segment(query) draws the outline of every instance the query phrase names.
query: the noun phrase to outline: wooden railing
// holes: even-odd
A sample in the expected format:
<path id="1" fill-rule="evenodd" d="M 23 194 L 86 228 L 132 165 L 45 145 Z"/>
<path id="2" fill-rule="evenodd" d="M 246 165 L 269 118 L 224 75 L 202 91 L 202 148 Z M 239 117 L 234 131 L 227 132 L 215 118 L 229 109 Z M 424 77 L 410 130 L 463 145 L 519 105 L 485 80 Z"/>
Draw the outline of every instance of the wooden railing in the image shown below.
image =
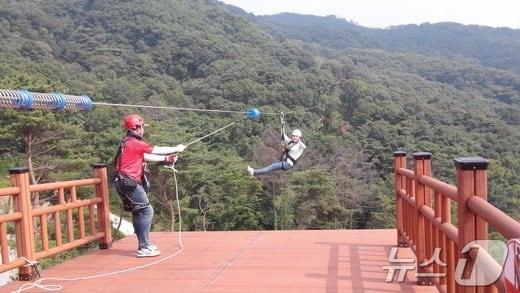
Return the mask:
<path id="1" fill-rule="evenodd" d="M 487 172 L 488 160 L 479 157 L 461 158 L 454 159 L 456 170 L 456 186 L 442 182 L 432 177 L 431 154 L 425 152 L 413 153 L 414 165 L 412 170 L 406 168 L 406 152 L 394 152 L 394 164 L 398 246 L 403 247 L 409 247 L 414 251 L 416 258 L 418 281 L 420 285 L 436 285 L 440 292 L 497 292 L 504 287 L 500 279 L 494 284 L 485 287 L 471 286 L 460 286 L 455 279 L 455 267 L 460 257 L 468 260 L 461 277 L 467 277 L 471 273 L 472 262 L 475 257 L 473 249 L 466 255 L 460 253 L 461 249 L 474 240 L 488 240 L 488 225 L 494 228 L 507 239 L 520 238 L 520 223 L 487 202 Z M 428 267 L 421 267 L 420 264 L 430 259 L 436 248 L 440 248 L 440 259 L 446 266 L 435 263 Z M 457 202 L 457 227 L 451 223 L 451 201 Z M 501 270 L 500 266 L 490 257 L 487 265 L 493 269 Z M 436 277 L 421 277 L 426 275 L 432 275 Z M 445 274 L 446 277 L 437 277 Z"/>
<path id="2" fill-rule="evenodd" d="M 20 280 L 32 280 L 35 276 L 35 270 L 30 266 L 26 266 L 27 260 L 34 261 L 98 240 L 100 249 L 106 249 L 110 247 L 112 242 L 109 218 L 109 209 L 107 171 L 105 164 L 95 164 L 93 168 L 94 178 L 79 180 L 30 185 L 28 168 L 18 168 L 10 169 L 10 176 L 12 187 L 0 189 L 0 196 L 13 196 L 13 212 L 0 215 L 0 245 L 2 261 L 0 268 L 0 273 L 16 268 L 20 268 L 19 275 Z M 34 208 L 31 202 L 31 193 L 53 191 L 57 196 L 58 205 Z M 9 247 L 7 237 L 9 223 L 14 223 L 14 230 L 18 257 L 14 260 L 9 261 Z M 83 186 L 94 186 L 94 198 L 81 200 L 77 198 L 77 189 Z M 67 243 L 63 242 L 61 213 L 65 215 Z M 53 239 L 49 240 L 49 229 L 48 222 L 49 218 L 53 223 Z M 88 220 L 88 234 L 85 226 L 85 215 Z M 75 225 L 73 214 L 77 209 L 77 214 L 74 215 L 77 220 Z M 88 209 L 87 216 L 84 209 Z"/>

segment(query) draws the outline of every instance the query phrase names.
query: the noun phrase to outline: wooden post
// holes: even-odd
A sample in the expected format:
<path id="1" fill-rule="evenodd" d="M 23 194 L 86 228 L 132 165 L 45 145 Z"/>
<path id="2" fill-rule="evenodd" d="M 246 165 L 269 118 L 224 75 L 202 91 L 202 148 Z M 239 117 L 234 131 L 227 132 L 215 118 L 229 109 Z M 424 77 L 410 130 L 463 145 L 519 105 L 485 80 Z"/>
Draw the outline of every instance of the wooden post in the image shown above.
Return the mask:
<path id="1" fill-rule="evenodd" d="M 418 210 L 424 205 L 431 205 L 431 190 L 419 182 L 419 178 L 424 175 L 431 177 L 431 153 L 425 152 L 418 152 L 413 154 L 414 158 L 415 186 L 415 195 L 416 205 L 415 210 L 417 222 L 417 241 L 416 245 L 417 267 L 417 272 L 419 275 L 417 279 L 419 285 L 433 285 L 431 278 L 420 276 L 427 273 L 426 268 L 419 265 L 422 263 L 428 261 L 431 255 L 428 255 L 429 251 L 429 243 L 431 240 L 431 235 L 428 234 L 427 228 L 428 226 L 426 217 Z"/>
<path id="2" fill-rule="evenodd" d="M 407 233 L 409 233 L 409 239 L 410 239 L 409 243 L 410 244 L 415 253 L 415 249 L 414 247 L 416 243 L 416 235 L 415 231 L 416 231 L 414 207 L 410 204 L 407 201 L 405 204 L 408 210 L 408 214 L 406 218 L 404 220 L 406 223 L 405 227 L 406 226 L 408 230 Z M 406 187 L 405 189 L 407 198 L 415 198 L 414 194 L 413 181 L 410 177 L 405 177 Z"/>
<path id="3" fill-rule="evenodd" d="M 399 194 L 399 190 L 405 188 L 405 177 L 397 173 L 398 168 L 406 168 L 406 151 L 397 151 L 393 153 L 394 157 L 394 174 L 395 178 L 394 182 L 396 201 L 396 214 L 397 236 L 397 245 L 400 247 L 408 247 L 408 245 L 402 234 L 405 230 L 404 229 L 404 217 L 403 200 Z"/>
<path id="4" fill-rule="evenodd" d="M 445 262 L 446 260 L 445 256 L 443 256 L 443 252 L 445 252 L 445 248 L 442 239 L 441 241 L 442 235 L 441 231 L 433 225 L 433 229 L 432 234 L 434 238 L 433 241 L 433 249 L 440 248 L 440 259 Z M 438 192 L 434 191 L 434 204 L 433 202 L 434 209 L 434 219 L 439 221 L 439 223 L 442 223 L 441 216 L 442 211 L 441 200 L 442 195 Z M 440 273 L 442 268 L 438 263 L 434 263 L 434 272 L 436 275 Z M 441 278 L 435 277 L 435 284 L 442 285 L 446 278 Z"/>
<path id="5" fill-rule="evenodd" d="M 412 246 L 412 250 L 413 249 L 415 253 L 417 248 L 416 242 L 417 244 L 417 238 L 418 233 L 417 232 L 418 228 L 417 224 L 418 220 L 417 219 L 417 215 L 416 206 L 414 206 L 410 204 L 408 204 L 409 214 L 408 226 L 410 227 L 410 231 L 412 239 L 414 240 L 410 242 Z M 410 199 L 416 200 L 416 192 L 415 183 L 413 178 L 408 178 L 407 176 L 407 194 Z"/>
<path id="6" fill-rule="evenodd" d="M 445 270 L 446 278 L 441 278 L 441 284 L 446 284 L 447 292 L 455 292 L 455 282 L 454 278 L 456 261 L 455 256 L 456 255 L 454 242 L 450 240 L 447 236 L 442 233 L 442 237 L 441 240 L 443 244 L 440 244 L 445 248 L 441 251 L 442 255 L 441 260 L 445 260 L 446 266 Z M 441 197 L 441 223 L 451 223 L 451 199 L 443 194 Z"/>
<path id="7" fill-rule="evenodd" d="M 35 252 L 34 241 L 34 234 L 32 216 L 31 193 L 29 190 L 29 168 L 14 168 L 9 170 L 11 182 L 12 185 L 20 188 L 20 192 L 14 202 L 14 212 L 22 212 L 22 218 L 18 221 L 15 222 L 17 248 L 19 257 L 24 257 L 29 260 L 33 261 Z M 19 279 L 25 281 L 31 281 L 36 279 L 37 275 L 34 269 L 30 266 L 24 266 L 19 268 Z"/>
<path id="8" fill-rule="evenodd" d="M 468 157 L 464 158 L 454 158 L 457 173 L 458 223 L 458 235 L 459 233 L 458 245 L 459 249 L 463 249 L 468 243 L 474 240 L 483 240 L 487 239 L 487 224 L 476 216 L 467 206 L 467 200 L 473 196 L 477 196 L 487 198 L 487 168 L 489 161 L 480 157 Z M 468 278 L 472 271 L 473 261 L 468 255 L 458 255 L 466 258 L 467 262 L 461 278 Z M 477 292 L 476 286 L 462 286 L 458 285 L 459 292 Z"/>
<path id="9" fill-rule="evenodd" d="M 106 164 L 93 164 L 94 173 L 94 177 L 99 179 L 102 181 L 98 184 L 96 184 L 96 197 L 102 198 L 102 202 L 98 204 L 97 209 L 98 216 L 99 228 L 105 235 L 101 240 L 99 246 L 100 249 L 109 249 L 112 245 L 111 229 L 109 215 L 110 217 L 109 205 L 108 188 L 107 171 Z"/>

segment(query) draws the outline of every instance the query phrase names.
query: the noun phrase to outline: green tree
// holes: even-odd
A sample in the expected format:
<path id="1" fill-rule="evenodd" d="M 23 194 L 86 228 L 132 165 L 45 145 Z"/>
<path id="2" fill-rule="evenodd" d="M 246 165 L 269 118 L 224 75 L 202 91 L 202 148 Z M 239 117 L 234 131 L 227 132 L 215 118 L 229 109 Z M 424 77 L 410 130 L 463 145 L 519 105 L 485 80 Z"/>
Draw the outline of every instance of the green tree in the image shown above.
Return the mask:
<path id="1" fill-rule="evenodd" d="M 295 208 L 295 220 L 296 228 L 300 229 L 315 228 L 335 228 L 335 225 L 343 214 L 343 209 L 339 203 L 335 190 L 333 182 L 325 171 L 319 168 L 313 168 L 292 175 L 289 180 L 287 190 L 288 197 L 296 197 Z"/>

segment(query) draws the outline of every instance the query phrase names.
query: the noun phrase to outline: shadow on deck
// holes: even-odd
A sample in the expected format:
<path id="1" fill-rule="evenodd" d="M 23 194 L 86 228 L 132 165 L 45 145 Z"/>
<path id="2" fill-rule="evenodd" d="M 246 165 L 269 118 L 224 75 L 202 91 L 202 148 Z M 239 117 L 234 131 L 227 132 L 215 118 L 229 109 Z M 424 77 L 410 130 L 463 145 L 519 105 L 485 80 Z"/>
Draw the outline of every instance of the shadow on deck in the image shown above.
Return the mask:
<path id="1" fill-rule="evenodd" d="M 182 254 L 150 267 L 139 270 L 97 279 L 69 282 L 51 282 L 63 286 L 63 292 L 332 292 L 438 292 L 434 287 L 420 287 L 415 285 L 414 271 L 409 271 L 405 283 L 386 283 L 386 273 L 381 266 L 389 265 L 388 258 L 390 250 L 396 243 L 396 230 L 330 230 L 308 231 L 298 231 L 245 231 L 223 232 L 183 232 L 184 250 Z M 63 277 L 68 278 L 112 272 L 156 261 L 176 252 L 179 248 L 177 233 L 152 233 L 151 238 L 163 253 L 157 258 L 140 259 L 135 257 L 136 241 L 135 237 L 127 237 L 115 243 L 111 249 L 95 251 L 44 271 L 42 277 Z M 23 282 L 15 282 L 1 288 L 1 292 L 9 292 L 18 288 Z M 409 249 L 400 249 L 399 258 L 414 258 Z M 34 289 L 28 292 L 42 292 Z"/>

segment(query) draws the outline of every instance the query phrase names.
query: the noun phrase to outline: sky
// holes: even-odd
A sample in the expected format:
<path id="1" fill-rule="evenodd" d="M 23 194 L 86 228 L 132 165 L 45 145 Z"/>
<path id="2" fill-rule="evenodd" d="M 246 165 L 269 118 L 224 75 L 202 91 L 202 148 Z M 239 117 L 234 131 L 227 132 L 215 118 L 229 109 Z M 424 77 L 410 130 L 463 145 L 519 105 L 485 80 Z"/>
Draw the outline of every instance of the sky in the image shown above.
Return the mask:
<path id="1" fill-rule="evenodd" d="M 308 14 L 320 16 L 335 15 L 363 26 L 384 28 L 389 26 L 407 24 L 418 24 L 426 22 L 432 23 L 449 21 L 465 24 L 474 24 L 495 27 L 507 27 L 520 30 L 520 0 L 427 0 L 338 0 L 220 0 L 225 3 L 237 6 L 256 15 L 269 15 L 284 12 L 290 12 L 302 14 Z"/>

